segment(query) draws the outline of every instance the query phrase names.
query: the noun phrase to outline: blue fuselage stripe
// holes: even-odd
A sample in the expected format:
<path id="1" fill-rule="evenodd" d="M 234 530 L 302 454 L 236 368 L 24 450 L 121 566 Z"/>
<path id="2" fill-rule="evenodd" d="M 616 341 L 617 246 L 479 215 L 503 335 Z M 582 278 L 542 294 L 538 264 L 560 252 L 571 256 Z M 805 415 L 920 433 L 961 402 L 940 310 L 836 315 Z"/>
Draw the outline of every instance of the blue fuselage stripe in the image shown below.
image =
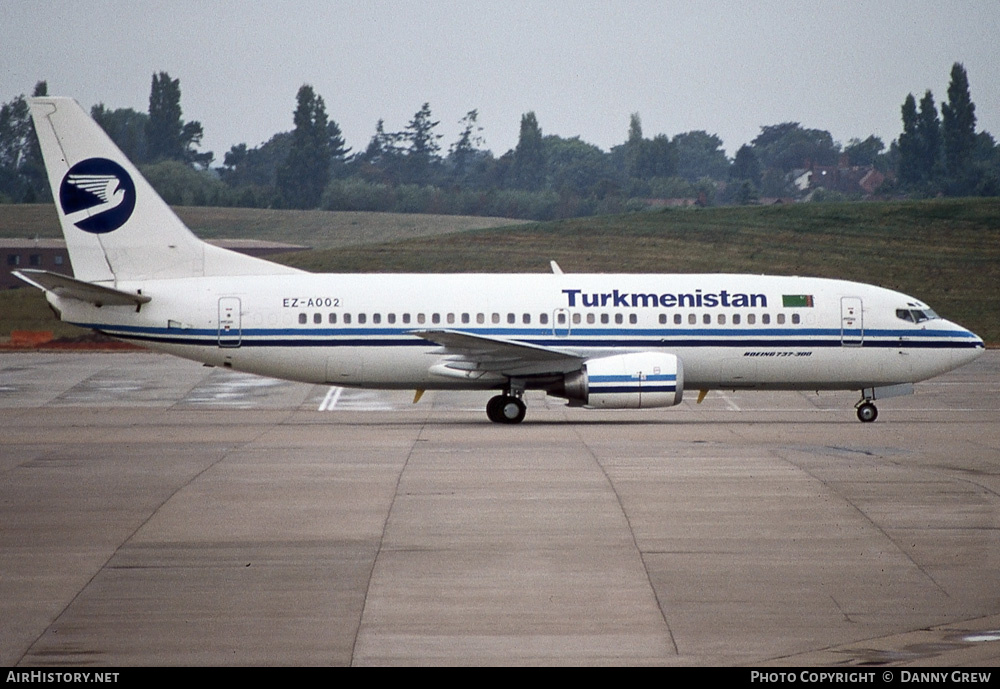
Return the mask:
<path id="1" fill-rule="evenodd" d="M 509 338 L 518 342 L 546 347 L 613 348 L 642 348 L 647 349 L 713 347 L 742 348 L 782 348 L 841 347 L 846 342 L 867 347 L 910 349 L 965 349 L 983 347 L 981 340 L 966 331 L 922 331 L 918 333 L 894 330 L 867 330 L 861 342 L 861 334 L 828 329 L 771 329 L 752 332 L 729 330 L 639 330 L 631 331 L 598 329 L 591 331 L 577 330 L 573 336 L 554 336 L 550 330 L 487 329 L 463 331 L 475 335 Z M 202 346 L 238 342 L 241 347 L 378 347 L 431 347 L 427 340 L 410 334 L 413 329 L 384 328 L 318 329 L 246 329 L 220 333 L 213 329 L 175 329 L 88 323 L 78 323 L 82 327 L 94 329 L 114 337 L 142 342 Z"/>

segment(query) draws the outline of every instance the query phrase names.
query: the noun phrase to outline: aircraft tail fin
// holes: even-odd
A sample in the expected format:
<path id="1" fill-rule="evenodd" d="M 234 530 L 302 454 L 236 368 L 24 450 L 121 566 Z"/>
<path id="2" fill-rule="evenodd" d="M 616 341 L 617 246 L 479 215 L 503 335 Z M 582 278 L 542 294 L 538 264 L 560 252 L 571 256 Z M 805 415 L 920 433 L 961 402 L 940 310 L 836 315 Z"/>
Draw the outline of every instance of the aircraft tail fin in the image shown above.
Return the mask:
<path id="1" fill-rule="evenodd" d="M 200 240 L 189 230 L 94 120 L 72 98 L 30 98 L 28 100 L 75 278 L 90 282 L 114 283 L 133 280 L 221 275 L 248 275 L 294 273 L 298 270 L 216 247 Z"/>

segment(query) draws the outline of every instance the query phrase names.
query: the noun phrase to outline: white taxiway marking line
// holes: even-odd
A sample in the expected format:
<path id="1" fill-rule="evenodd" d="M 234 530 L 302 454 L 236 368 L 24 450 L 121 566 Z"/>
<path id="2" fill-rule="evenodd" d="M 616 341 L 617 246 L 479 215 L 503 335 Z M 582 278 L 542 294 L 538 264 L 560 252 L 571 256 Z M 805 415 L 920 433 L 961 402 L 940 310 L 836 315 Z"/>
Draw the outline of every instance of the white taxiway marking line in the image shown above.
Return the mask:
<path id="1" fill-rule="evenodd" d="M 331 387 L 319 407 L 317 411 L 324 411 L 333 410 L 336 405 L 344 389 L 340 387 Z"/>
<path id="2" fill-rule="evenodd" d="M 719 391 L 720 395 L 727 405 L 731 411 L 743 411 L 725 392 Z"/>

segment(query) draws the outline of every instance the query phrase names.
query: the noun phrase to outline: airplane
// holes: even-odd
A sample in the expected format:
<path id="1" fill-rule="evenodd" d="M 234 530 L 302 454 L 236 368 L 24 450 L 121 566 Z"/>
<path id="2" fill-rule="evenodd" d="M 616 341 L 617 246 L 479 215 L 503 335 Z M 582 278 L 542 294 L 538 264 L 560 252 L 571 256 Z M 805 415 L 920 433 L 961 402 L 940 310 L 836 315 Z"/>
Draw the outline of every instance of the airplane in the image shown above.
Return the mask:
<path id="1" fill-rule="evenodd" d="M 973 361 L 984 352 L 984 342 L 972 332 L 942 318 L 918 299 L 881 287 L 836 279 L 726 274 L 565 274 L 554 261 L 548 274 L 315 274 L 220 248 L 197 239 L 73 98 L 28 99 L 75 277 L 30 268 L 16 272 L 21 279 L 41 289 L 60 320 L 208 365 L 295 381 L 344 387 L 416 390 L 414 401 L 427 389 L 498 391 L 485 405 L 490 422 L 514 424 L 525 419 L 524 391 L 541 390 L 574 406 L 609 409 L 661 408 L 680 404 L 685 390 L 698 392 L 698 403 L 712 390 L 859 390 L 856 415 L 864 423 L 877 419 L 875 400 L 913 393 L 913 384 Z"/>

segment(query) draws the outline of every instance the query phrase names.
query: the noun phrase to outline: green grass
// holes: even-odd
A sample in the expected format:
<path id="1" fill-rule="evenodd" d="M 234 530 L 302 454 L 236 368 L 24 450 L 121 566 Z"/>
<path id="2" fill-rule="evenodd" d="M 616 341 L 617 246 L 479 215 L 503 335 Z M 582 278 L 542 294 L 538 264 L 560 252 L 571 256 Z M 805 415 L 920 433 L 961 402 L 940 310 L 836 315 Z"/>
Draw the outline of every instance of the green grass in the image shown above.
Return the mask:
<path id="1" fill-rule="evenodd" d="M 517 220 L 468 216 L 315 211 L 285 211 L 260 209 L 190 207 L 176 207 L 175 211 L 184 223 L 203 239 L 244 238 L 263 239 L 318 248 L 329 248 L 444 234 L 467 230 L 523 223 Z M 0 205 L 0 238 L 62 238 L 55 207 L 51 204 L 27 205 Z"/>
<path id="2" fill-rule="evenodd" d="M 467 218 L 449 227 L 441 217 L 229 209 L 179 209 L 179 214 L 202 236 L 259 238 L 328 248 L 283 255 L 281 262 L 319 272 L 546 272 L 552 258 L 567 272 L 736 272 L 820 276 L 855 280 L 896 289 L 925 301 L 943 315 L 970 328 L 992 343 L 1000 343 L 1000 199 L 944 199 L 877 203 L 794 204 L 788 206 L 682 209 L 479 229 Z M 40 226 L 45 207 L 26 206 L 20 227 Z M 5 334 L 7 315 L 0 299 L 0 335 Z M 6 207 L 0 206 L 0 233 L 11 232 L 4 224 Z M 333 226 L 355 228 L 337 235 Z M 7 236 L 35 236 L 24 232 Z"/>
<path id="3" fill-rule="evenodd" d="M 0 338 L 8 338 L 13 330 L 51 331 L 54 338 L 72 338 L 87 334 L 89 331 L 58 321 L 49 307 L 42 292 L 28 286 L 18 289 L 0 291 Z"/>

